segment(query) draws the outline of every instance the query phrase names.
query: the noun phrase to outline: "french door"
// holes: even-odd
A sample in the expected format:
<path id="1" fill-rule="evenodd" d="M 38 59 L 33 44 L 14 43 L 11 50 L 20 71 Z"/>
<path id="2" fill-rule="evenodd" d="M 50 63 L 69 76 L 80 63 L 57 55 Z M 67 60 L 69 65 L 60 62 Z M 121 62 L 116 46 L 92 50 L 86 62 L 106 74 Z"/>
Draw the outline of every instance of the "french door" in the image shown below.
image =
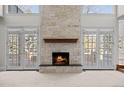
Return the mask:
<path id="1" fill-rule="evenodd" d="M 38 33 L 37 29 L 31 28 L 12 28 L 8 29 L 8 38 L 7 45 L 8 43 L 7 50 L 8 48 L 7 54 L 8 58 L 7 63 L 7 69 L 36 69 L 38 66 L 38 35 L 37 31 Z"/>
<path id="2" fill-rule="evenodd" d="M 110 30 L 110 29 L 106 31 L 106 29 L 98 30 L 98 28 L 95 32 L 95 29 L 93 32 L 90 28 L 90 31 L 84 31 L 83 34 L 83 63 L 84 69 L 114 69 L 114 64 L 113 57 L 114 53 L 113 50 L 114 46 L 113 35 L 113 31 Z"/>

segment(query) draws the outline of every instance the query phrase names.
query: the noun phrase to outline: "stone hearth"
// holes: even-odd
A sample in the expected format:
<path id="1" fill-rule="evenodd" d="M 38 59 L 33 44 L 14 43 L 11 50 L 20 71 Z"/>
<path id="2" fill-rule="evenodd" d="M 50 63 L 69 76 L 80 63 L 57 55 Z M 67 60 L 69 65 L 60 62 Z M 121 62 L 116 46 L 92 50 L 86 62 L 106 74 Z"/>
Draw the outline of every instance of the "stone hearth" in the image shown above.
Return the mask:
<path id="1" fill-rule="evenodd" d="M 79 72 L 77 73 L 82 72 L 82 65 L 78 64 L 80 65 L 76 64 L 72 64 L 74 65 L 64 66 L 60 66 L 46 65 L 40 65 L 40 70 L 38 70 L 42 73 L 47 72 L 49 73 L 50 72 Z"/>
<path id="2" fill-rule="evenodd" d="M 80 59 L 80 51 L 79 51 L 80 49 L 77 43 L 78 42 L 72 43 L 49 43 L 45 42 L 44 44 L 45 44 L 44 52 L 43 57 L 44 55 L 43 59 L 44 59 L 41 65 L 40 66 L 40 72 L 80 72 L 82 71 L 82 67 Z M 58 58 L 58 63 L 57 61 Z"/>

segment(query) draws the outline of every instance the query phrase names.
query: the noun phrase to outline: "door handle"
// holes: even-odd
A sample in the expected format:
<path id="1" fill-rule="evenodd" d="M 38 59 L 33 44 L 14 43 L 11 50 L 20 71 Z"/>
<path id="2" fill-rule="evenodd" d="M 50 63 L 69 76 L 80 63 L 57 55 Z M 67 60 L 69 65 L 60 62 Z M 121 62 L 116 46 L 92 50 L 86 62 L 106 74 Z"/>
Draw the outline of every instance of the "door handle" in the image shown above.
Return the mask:
<path id="1" fill-rule="evenodd" d="M 96 61 L 96 58 L 97 52 L 94 52 L 93 57 L 94 57 L 93 60 L 94 58 L 93 63 L 97 62 Z"/>
<path id="2" fill-rule="evenodd" d="M 96 54 L 94 54 L 94 64 L 96 60 Z"/>

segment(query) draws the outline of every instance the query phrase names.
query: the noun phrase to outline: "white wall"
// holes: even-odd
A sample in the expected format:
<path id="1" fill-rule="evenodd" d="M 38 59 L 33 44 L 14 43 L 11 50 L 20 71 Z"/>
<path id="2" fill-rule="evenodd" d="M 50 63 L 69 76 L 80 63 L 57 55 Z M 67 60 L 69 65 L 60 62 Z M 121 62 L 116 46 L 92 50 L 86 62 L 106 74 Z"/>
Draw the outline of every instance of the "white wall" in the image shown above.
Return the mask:
<path id="1" fill-rule="evenodd" d="M 124 20 L 120 20 L 119 23 L 119 36 L 124 36 Z M 124 49 L 119 49 L 119 60 L 124 60 Z M 124 62 L 122 61 L 119 62 L 124 64 Z"/>
<path id="2" fill-rule="evenodd" d="M 118 17 L 122 16 L 123 14 L 124 16 L 124 5 L 118 5 L 118 10 L 117 8 L 118 12 L 117 15 L 118 13 Z"/>
<path id="3" fill-rule="evenodd" d="M 0 70 L 6 69 L 5 68 L 5 50 L 6 50 L 5 46 L 5 42 L 6 32 L 4 27 L 5 26 L 0 24 Z"/>
<path id="4" fill-rule="evenodd" d="M 109 28 L 110 27 L 111 29 L 111 26 L 114 30 L 114 50 L 113 59 L 114 63 L 113 61 L 114 65 L 115 70 L 116 68 L 116 64 L 118 64 L 118 45 L 117 40 L 118 42 L 118 34 L 117 25 L 116 21 L 117 23 L 116 16 L 117 15 L 107 15 L 103 14 L 105 15 L 100 14 L 102 15 L 98 14 L 100 15 L 93 14 L 91 15 L 82 15 L 82 28 L 85 27 L 83 28 L 88 27 L 105 27 Z"/>
<path id="5" fill-rule="evenodd" d="M 124 35 L 124 20 L 120 20 L 119 23 L 119 36 Z"/>
<path id="6" fill-rule="evenodd" d="M 118 9 L 118 18 L 119 32 L 119 36 L 124 36 L 124 5 L 119 5 L 117 11 Z M 124 49 L 120 49 L 119 47 L 119 62 L 120 64 L 124 64 Z"/>
<path id="7" fill-rule="evenodd" d="M 82 26 L 85 27 L 114 27 L 115 25 L 115 19 L 114 15 L 97 15 L 93 14 L 95 15 L 92 14 L 90 15 L 82 15 Z"/>
<path id="8" fill-rule="evenodd" d="M 4 17 L 0 17 L 0 70 L 3 70 L 5 68 L 6 56 L 6 42 L 7 44 L 6 39 L 7 33 L 6 35 L 7 29 L 6 31 L 7 26 L 39 26 L 40 25 L 41 15 L 40 14 L 38 15 L 39 14 L 29 15 L 25 14 L 23 15 L 19 15 L 13 14 L 15 15 L 10 14 L 12 15 L 8 14 L 4 14 Z M 5 6 L 4 9 L 6 9 Z"/>
<path id="9" fill-rule="evenodd" d="M 8 15 L 4 17 L 4 22 L 6 26 L 12 25 L 15 26 L 36 26 L 40 24 L 40 19 L 39 15 Z"/>

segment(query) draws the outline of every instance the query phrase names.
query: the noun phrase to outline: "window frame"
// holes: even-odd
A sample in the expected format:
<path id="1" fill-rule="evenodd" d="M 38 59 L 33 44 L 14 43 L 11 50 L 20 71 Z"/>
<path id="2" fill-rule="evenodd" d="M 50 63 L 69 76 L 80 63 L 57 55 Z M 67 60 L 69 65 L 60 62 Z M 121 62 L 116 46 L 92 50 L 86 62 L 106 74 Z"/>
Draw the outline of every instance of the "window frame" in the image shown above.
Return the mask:
<path id="1" fill-rule="evenodd" d="M 116 6 L 115 5 L 111 5 L 112 7 L 112 13 L 83 13 L 83 7 L 87 5 L 83 5 L 81 8 L 81 14 L 84 15 L 115 15 L 116 13 Z M 103 6 L 102 4 L 101 6 Z M 90 6 L 90 5 L 89 4 L 89 6 Z M 95 6 L 95 5 L 94 4 L 94 6 Z"/>
<path id="2" fill-rule="evenodd" d="M 123 51 L 124 51 L 124 36 L 122 35 L 123 36 L 119 36 L 119 49 Z"/>
<path id="3" fill-rule="evenodd" d="M 14 15 L 21 16 L 27 16 L 36 15 L 40 15 L 41 11 L 41 7 L 43 6 L 39 5 L 38 4 L 39 8 L 39 13 L 9 13 L 8 10 L 8 5 L 6 5 L 5 8 L 5 13 L 6 15 L 10 15 L 11 17 L 11 15 L 16 16 Z"/>

